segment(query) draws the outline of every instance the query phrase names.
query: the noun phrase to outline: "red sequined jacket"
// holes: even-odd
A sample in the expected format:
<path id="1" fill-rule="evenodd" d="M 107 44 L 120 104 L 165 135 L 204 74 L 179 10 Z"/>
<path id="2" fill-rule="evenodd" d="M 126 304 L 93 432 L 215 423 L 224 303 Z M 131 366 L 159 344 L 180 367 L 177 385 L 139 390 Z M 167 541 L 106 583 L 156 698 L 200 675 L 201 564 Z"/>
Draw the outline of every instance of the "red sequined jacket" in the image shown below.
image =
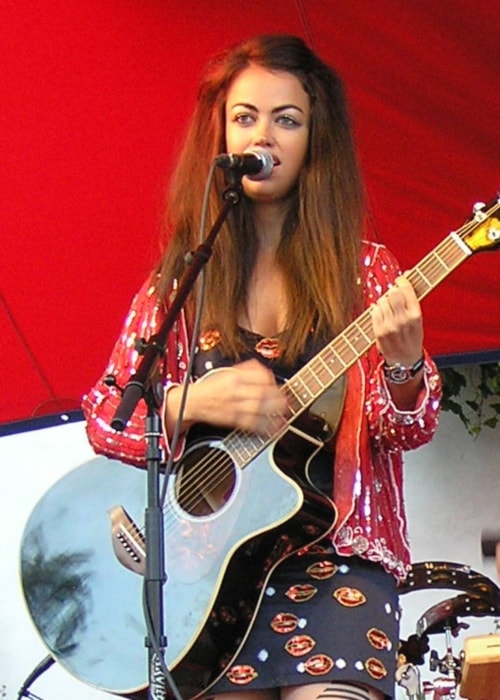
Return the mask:
<path id="1" fill-rule="evenodd" d="M 345 403 L 337 433 L 334 469 L 335 501 L 338 511 L 338 520 L 332 538 L 337 551 L 344 555 L 357 555 L 380 564 L 400 580 L 405 577 L 410 561 L 403 493 L 403 452 L 420 446 L 430 441 L 437 426 L 441 391 L 441 383 L 437 368 L 425 351 L 424 384 L 413 411 L 399 411 L 391 400 L 382 369 L 382 359 L 374 345 L 370 350 L 348 370 Z M 135 297 L 103 376 L 84 398 L 82 406 L 86 420 L 88 438 L 95 452 L 137 466 L 145 466 L 144 422 L 146 409 L 144 402 L 140 401 L 126 429 L 118 434 L 109 425 L 120 402 L 119 390 L 104 383 L 104 375 L 114 375 L 118 386 L 125 386 L 140 359 L 134 346 L 136 339 L 149 337 L 158 330 L 165 313 L 165 303 L 157 297 L 154 281 L 145 284 Z M 383 294 L 401 272 L 396 260 L 384 246 L 366 242 L 363 248 L 362 271 L 365 301 L 367 306 Z M 160 369 L 167 391 L 169 385 L 181 383 L 185 378 L 189 340 L 185 321 L 181 316 L 169 337 L 165 357 Z M 185 443 L 181 440 L 178 449 L 179 456 Z"/>

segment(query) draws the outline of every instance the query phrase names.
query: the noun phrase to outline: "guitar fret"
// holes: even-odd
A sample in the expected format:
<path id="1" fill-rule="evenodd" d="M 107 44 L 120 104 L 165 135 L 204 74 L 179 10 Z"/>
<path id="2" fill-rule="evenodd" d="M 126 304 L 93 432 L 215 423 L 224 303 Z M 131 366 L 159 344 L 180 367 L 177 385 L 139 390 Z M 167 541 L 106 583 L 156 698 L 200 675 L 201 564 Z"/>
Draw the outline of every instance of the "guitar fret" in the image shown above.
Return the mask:
<path id="1" fill-rule="evenodd" d="M 321 359 L 324 363 L 327 369 L 330 373 L 332 377 L 338 376 L 347 366 L 347 365 L 339 354 L 331 344 L 321 354 Z M 336 363 L 340 365 L 340 369 L 336 369 L 335 367 Z M 328 354 L 328 361 L 323 357 Z"/>
<path id="2" fill-rule="evenodd" d="M 468 256 L 472 254 L 471 250 L 460 237 L 457 233 L 458 232 L 451 232 L 450 237 L 462 251 L 466 256 Z"/>
<path id="3" fill-rule="evenodd" d="M 358 324 L 358 328 L 361 332 L 362 335 L 364 339 L 367 344 L 367 346 L 371 344 L 373 339 L 370 335 L 366 332 L 365 331 L 360 324 Z"/>
<path id="4" fill-rule="evenodd" d="M 437 252 L 432 253 L 433 265 L 433 272 L 434 276 L 429 285 L 430 288 L 429 291 L 435 287 L 437 283 L 444 279 L 449 273 L 454 266 L 450 266 Z M 458 257 L 454 254 L 452 262 L 456 262 Z M 461 255 L 459 259 L 463 259 Z"/>
<path id="5" fill-rule="evenodd" d="M 323 361 L 320 355 L 318 355 L 311 360 L 311 372 L 313 372 L 322 391 L 326 387 L 331 380 L 331 373 L 330 371 Z"/>
<path id="6" fill-rule="evenodd" d="M 356 355 L 358 355 L 367 347 L 371 344 L 372 340 L 368 335 L 363 329 L 359 323 L 356 324 L 348 328 L 345 333 L 347 336 L 351 336 L 350 340 L 353 347 Z"/>
<path id="7" fill-rule="evenodd" d="M 343 347 L 339 347 L 339 353 L 345 366 L 348 367 L 357 356 L 358 354 L 355 345 L 351 342 L 347 336 L 349 329 L 348 329 L 337 339 L 337 343 L 339 346 L 343 343 Z"/>
<path id="8" fill-rule="evenodd" d="M 290 413 L 295 417 L 300 414 L 300 413 L 303 408 L 303 406 L 293 393 L 288 396 L 287 406 Z M 292 393 L 288 391 L 288 386 L 284 389 L 286 395 Z"/>
<path id="9" fill-rule="evenodd" d="M 343 338 L 344 342 L 348 345 L 353 354 L 356 354 L 356 348 L 354 344 L 352 344 L 347 336 L 347 334 L 344 334 Z"/>
<path id="10" fill-rule="evenodd" d="M 296 399 L 300 404 L 301 408 L 302 407 L 306 406 L 309 400 L 314 396 L 308 388 L 302 381 L 299 375 L 303 372 L 299 372 L 294 378 L 287 383 L 287 387 L 292 391 Z"/>
<path id="11" fill-rule="evenodd" d="M 233 457 L 236 464 L 241 468 L 261 450 L 266 441 L 260 436 L 256 434 L 252 434 L 241 431 L 235 431 L 226 437 L 225 442 L 228 449 Z"/>
<path id="12" fill-rule="evenodd" d="M 306 365 L 300 373 L 302 375 L 308 375 L 303 377 L 303 380 L 309 393 L 313 396 L 317 396 L 324 388 L 324 383 L 320 381 L 312 366 L 312 361 L 310 365 Z"/>
<path id="13" fill-rule="evenodd" d="M 325 370 L 331 375 L 332 371 L 327 362 L 322 355 L 326 354 L 324 350 L 317 356 L 317 360 L 323 364 Z M 335 359 L 337 358 L 333 357 L 333 361 L 337 360 Z"/>
<path id="14" fill-rule="evenodd" d="M 420 286 L 419 282 L 424 282 L 425 288 L 429 288 L 431 286 L 431 282 L 429 280 L 419 268 L 415 268 L 414 274 L 419 276 L 420 278 L 419 280 L 411 279 L 411 281 L 414 287 L 418 297 L 420 294 Z"/>
<path id="15" fill-rule="evenodd" d="M 442 266 L 443 267 L 445 272 L 448 272 L 449 268 L 445 261 L 441 256 L 437 250 L 435 251 L 434 252 L 434 256 Z"/>
<path id="16" fill-rule="evenodd" d="M 328 346 L 316 357 L 317 364 L 321 363 L 322 367 L 317 370 L 323 374 L 321 375 L 326 375 L 326 379 L 323 382 L 323 386 L 325 387 L 332 383 L 345 370 L 346 366 L 345 364 L 332 347 Z"/>
<path id="17" fill-rule="evenodd" d="M 436 282 L 439 278 L 447 275 L 450 269 L 444 258 L 436 251 L 428 255 L 421 265 L 414 268 L 411 275 L 415 276 L 418 275 L 419 279 L 410 278 L 416 290 L 417 296 L 424 295 L 426 291 L 432 289 Z M 423 288 L 421 283 L 426 286 Z M 425 267 L 425 271 L 421 268 Z"/>

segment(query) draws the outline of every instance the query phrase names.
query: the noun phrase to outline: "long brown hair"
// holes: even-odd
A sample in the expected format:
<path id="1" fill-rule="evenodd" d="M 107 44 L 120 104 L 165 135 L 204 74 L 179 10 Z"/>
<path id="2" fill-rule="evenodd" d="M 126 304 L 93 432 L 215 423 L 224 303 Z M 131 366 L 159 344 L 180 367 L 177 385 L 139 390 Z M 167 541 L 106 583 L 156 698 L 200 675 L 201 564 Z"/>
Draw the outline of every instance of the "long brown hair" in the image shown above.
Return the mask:
<path id="1" fill-rule="evenodd" d="M 359 281 L 361 239 L 364 220 L 363 188 L 349 120 L 344 90 L 340 77 L 297 37 L 285 34 L 252 37 L 209 62 L 200 84 L 198 97 L 171 185 L 166 226 L 169 242 L 159 266 L 161 294 L 168 294 L 173 279 L 183 276 L 185 254 L 198 246 L 202 201 L 210 165 L 217 154 L 225 151 L 225 103 L 228 90 L 234 79 L 251 64 L 296 75 L 311 100 L 311 119 L 308 155 L 292 197 L 277 253 L 277 260 L 283 270 L 287 293 L 286 361 L 294 362 L 303 349 L 312 326 L 324 343 L 344 328 L 359 308 L 361 292 Z M 247 288 L 257 253 L 257 242 L 248 201 L 244 197 L 232 211 L 219 235 L 207 268 L 207 291 L 202 320 L 203 328 L 219 329 L 225 350 L 237 358 L 241 349 L 237 322 L 245 308 Z M 208 225 L 214 221 L 221 207 L 223 190 L 228 186 L 221 172 L 217 172 L 209 199 Z"/>

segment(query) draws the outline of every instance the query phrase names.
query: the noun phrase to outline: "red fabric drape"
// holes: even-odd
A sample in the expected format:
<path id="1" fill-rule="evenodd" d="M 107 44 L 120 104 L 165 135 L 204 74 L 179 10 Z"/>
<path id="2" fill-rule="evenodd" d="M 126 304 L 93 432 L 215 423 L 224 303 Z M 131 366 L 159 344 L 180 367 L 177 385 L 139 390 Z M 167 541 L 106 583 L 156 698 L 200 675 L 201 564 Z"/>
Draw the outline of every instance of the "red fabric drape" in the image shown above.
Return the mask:
<path id="1" fill-rule="evenodd" d="M 347 82 L 371 206 L 374 237 L 388 244 L 405 268 L 413 266 L 449 232 L 462 224 L 475 200 L 493 198 L 499 185 L 498 16 L 494 3 L 457 0 L 407 2 L 380 0 L 373 7 L 361 0 L 324 0 L 320 3 L 254 0 L 250 5 L 222 0 L 184 4 L 171 1 L 74 0 L 38 4 L 22 0 L 6 0 L 0 8 L 2 106 L 0 112 L 2 218 L 2 255 L 0 259 L 0 332 L 2 351 L 2 390 L 0 394 L 0 423 L 25 418 L 48 408 L 56 410 L 52 397 L 69 398 L 65 407 L 78 405 L 79 398 L 101 372 L 130 300 L 156 257 L 158 229 L 166 178 L 193 101 L 200 68 L 214 51 L 253 33 L 296 32 L 312 42 L 317 51 L 336 66 Z M 425 301 L 426 344 L 434 356 L 500 350 L 500 320 L 494 304 L 500 288 L 499 253 L 477 255 L 462 266 Z"/>

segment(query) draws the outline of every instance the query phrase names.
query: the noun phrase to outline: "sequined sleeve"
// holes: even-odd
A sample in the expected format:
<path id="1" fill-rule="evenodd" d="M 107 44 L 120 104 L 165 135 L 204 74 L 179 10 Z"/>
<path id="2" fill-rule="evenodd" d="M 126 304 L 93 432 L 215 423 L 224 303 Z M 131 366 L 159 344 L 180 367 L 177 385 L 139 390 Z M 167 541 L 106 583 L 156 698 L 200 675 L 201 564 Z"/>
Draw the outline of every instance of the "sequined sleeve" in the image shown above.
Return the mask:
<path id="1" fill-rule="evenodd" d="M 393 401 L 383 373 L 383 359 L 374 347 L 363 361 L 368 384 L 367 388 L 366 407 L 371 438 L 379 449 L 391 451 L 409 450 L 420 446 L 430 441 L 437 427 L 441 394 L 441 379 L 436 366 L 429 354 L 424 350 L 424 383 L 416 402 L 415 408 L 410 411 L 404 411 L 397 408 Z M 372 303 L 389 288 L 401 271 L 395 257 L 382 245 L 369 245 L 363 261 L 366 304 Z"/>
<path id="2" fill-rule="evenodd" d="M 124 387 L 131 377 L 136 371 L 141 358 L 136 348 L 136 340 L 143 338 L 147 339 L 158 331 L 165 316 L 165 307 L 158 297 L 154 281 L 147 280 L 135 297 L 127 315 L 120 335 L 113 349 L 105 371 L 97 383 L 83 398 L 82 407 L 86 421 L 86 428 L 89 441 L 95 452 L 135 466 L 146 466 L 146 443 L 144 437 L 147 408 L 143 400 L 139 401 L 125 429 L 121 433 L 111 429 L 111 422 L 120 403 L 121 395 L 118 387 Z M 166 385 L 180 381 L 177 358 L 178 348 L 176 333 L 172 332 L 168 338 L 166 356 L 168 361 L 163 358 L 158 365 L 158 380 Z M 113 376 L 117 386 L 111 386 L 104 381 L 107 376 Z"/>

